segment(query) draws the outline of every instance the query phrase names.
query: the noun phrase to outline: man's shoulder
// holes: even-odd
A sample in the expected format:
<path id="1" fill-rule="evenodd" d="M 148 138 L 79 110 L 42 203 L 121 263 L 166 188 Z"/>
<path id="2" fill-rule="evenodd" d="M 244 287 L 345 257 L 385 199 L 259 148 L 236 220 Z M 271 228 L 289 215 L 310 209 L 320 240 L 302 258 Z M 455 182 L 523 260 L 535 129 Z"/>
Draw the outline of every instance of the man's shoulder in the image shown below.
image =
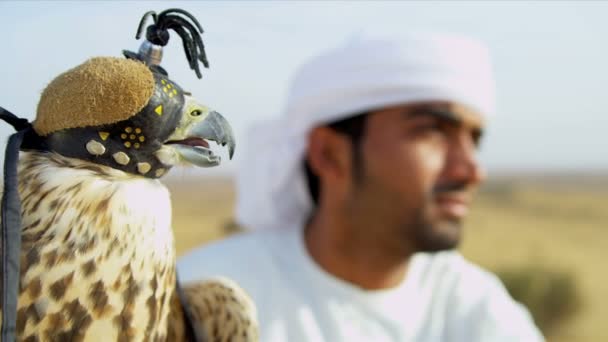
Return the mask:
<path id="1" fill-rule="evenodd" d="M 494 284 L 499 281 L 494 274 L 464 258 L 460 252 L 452 250 L 432 253 L 418 253 L 415 255 L 416 261 L 423 275 L 426 279 L 437 278 L 441 278 L 441 282 L 450 282 L 453 286 L 456 283 L 475 283 L 480 286 Z"/>
<path id="2" fill-rule="evenodd" d="M 435 289 L 434 293 L 436 297 L 441 297 L 441 293 L 445 295 L 445 305 L 450 308 L 447 322 L 448 328 L 455 336 L 471 334 L 481 337 L 477 340 L 542 341 L 542 336 L 534 324 L 532 318 L 526 308 L 512 298 L 501 281 L 496 275 L 464 258 L 459 252 L 452 251 L 430 254 L 423 253 L 420 257 L 426 268 L 421 279 L 425 279 L 430 286 Z"/>
<path id="3" fill-rule="evenodd" d="M 490 297 L 500 296 L 510 300 L 509 296 L 500 280 L 495 274 L 468 260 L 458 251 L 445 251 L 434 253 L 421 253 L 417 256 L 420 260 L 419 263 L 422 270 L 421 282 L 426 282 L 430 288 L 440 287 L 449 292 L 451 296 L 455 296 L 466 303 L 473 304 L 477 302 L 485 300 Z"/>
<path id="4" fill-rule="evenodd" d="M 271 247 L 274 241 L 280 238 L 275 232 L 245 232 L 195 248 L 178 259 L 178 270 L 180 278 L 183 282 L 199 281 L 216 276 L 224 276 L 239 281 L 247 279 L 255 279 L 261 275 L 271 271 L 273 264 Z"/>
<path id="5" fill-rule="evenodd" d="M 242 233 L 239 233 L 217 240 L 205 244 L 197 247 L 189 251 L 183 256 L 180 258 L 180 262 L 187 259 L 202 257 L 210 257 L 212 258 L 219 254 L 224 257 L 229 257 L 228 252 L 245 249 L 253 252 L 257 251 L 261 244 L 263 244 L 263 239 L 260 237 L 265 233 L 249 232 Z"/>

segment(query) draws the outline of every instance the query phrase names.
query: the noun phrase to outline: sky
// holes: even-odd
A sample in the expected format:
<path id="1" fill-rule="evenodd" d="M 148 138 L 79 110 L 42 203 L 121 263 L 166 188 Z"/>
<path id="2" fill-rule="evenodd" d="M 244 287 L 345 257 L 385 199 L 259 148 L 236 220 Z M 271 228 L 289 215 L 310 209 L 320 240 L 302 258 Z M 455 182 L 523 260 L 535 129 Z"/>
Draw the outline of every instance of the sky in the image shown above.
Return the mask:
<path id="1" fill-rule="evenodd" d="M 0 105 L 20 116 L 33 120 L 41 91 L 54 77 L 94 56 L 121 56 L 122 49 L 137 50 L 141 42 L 134 39 L 141 15 L 150 10 L 158 12 L 168 8 L 182 8 L 193 14 L 204 28 L 203 38 L 211 67 L 203 70 L 203 78 L 199 80 L 188 67 L 179 37 L 174 34 L 164 52 L 163 65 L 177 83 L 194 94 L 200 101 L 222 113 L 231 123 L 236 135 L 237 149 L 234 159 L 213 170 L 187 172 L 231 175 L 239 166 L 239 144 L 246 144 L 245 132 L 252 123 L 281 115 L 290 79 L 296 68 L 309 58 L 341 42 L 355 32 L 370 27 L 409 31 L 445 31 L 465 34 L 482 40 L 491 50 L 497 85 L 498 114 L 490 120 L 480 153 L 481 161 L 490 172 L 537 171 L 608 171 L 608 139 L 605 135 L 608 125 L 608 66 L 608 39 L 608 2 L 494 1 L 365 2 L 361 1 L 318 2 L 272 1 L 261 2 L 125 1 L 64 2 L 0 1 L 0 8 Z M 4 143 L 13 129 L 0 121 L 0 138 Z"/>

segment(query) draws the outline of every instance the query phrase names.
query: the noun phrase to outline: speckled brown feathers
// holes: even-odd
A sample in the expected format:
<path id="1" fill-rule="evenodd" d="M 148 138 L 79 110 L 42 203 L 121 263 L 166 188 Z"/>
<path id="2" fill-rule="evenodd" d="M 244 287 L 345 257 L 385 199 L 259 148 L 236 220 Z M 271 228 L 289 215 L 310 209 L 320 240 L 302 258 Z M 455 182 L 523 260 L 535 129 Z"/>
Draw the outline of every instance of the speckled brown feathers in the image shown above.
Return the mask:
<path id="1" fill-rule="evenodd" d="M 231 280 L 224 278 L 216 278 L 198 283 L 192 283 L 185 285 L 183 289 L 186 301 L 189 305 L 194 321 L 198 328 L 204 335 L 203 340 L 213 342 L 247 342 L 258 341 L 259 336 L 256 307 L 244 290 Z M 172 301 L 172 313 L 169 318 L 169 324 L 168 341 L 184 341 L 186 333 L 183 323 L 184 318 L 182 308 L 176 294 Z"/>
<path id="2" fill-rule="evenodd" d="M 207 332 L 206 341 L 231 341 L 236 342 L 257 341 L 259 336 L 256 309 L 254 304 L 245 292 L 235 283 L 228 279 L 218 278 L 206 282 L 189 284 L 185 285 L 184 292 L 187 301 L 191 307 L 193 318 L 200 326 L 200 330 Z"/>
<path id="3" fill-rule="evenodd" d="M 22 245 L 20 282 L 17 318 L 18 339 L 24 341 L 181 341 L 185 338 L 182 308 L 176 296 L 175 254 L 171 224 L 171 205 L 168 191 L 159 181 L 130 175 L 121 171 L 50 153 L 24 152 L 21 156 L 19 166 L 19 190 L 22 202 Z M 253 305 L 245 293 L 227 279 L 214 282 L 192 285 L 185 289 L 197 322 L 208 334 L 207 341 L 257 341 L 257 324 Z"/>
<path id="4" fill-rule="evenodd" d="M 17 317 L 17 334 L 23 340 L 56 341 L 114 340 L 127 341 L 166 339 L 170 296 L 174 292 L 175 276 L 175 254 L 170 226 L 170 204 L 167 189 L 156 181 L 133 177 L 116 170 L 48 153 L 22 153 L 19 166 L 19 190 L 22 201 L 22 244 L 20 288 Z M 153 288 L 150 284 L 163 284 Z"/>

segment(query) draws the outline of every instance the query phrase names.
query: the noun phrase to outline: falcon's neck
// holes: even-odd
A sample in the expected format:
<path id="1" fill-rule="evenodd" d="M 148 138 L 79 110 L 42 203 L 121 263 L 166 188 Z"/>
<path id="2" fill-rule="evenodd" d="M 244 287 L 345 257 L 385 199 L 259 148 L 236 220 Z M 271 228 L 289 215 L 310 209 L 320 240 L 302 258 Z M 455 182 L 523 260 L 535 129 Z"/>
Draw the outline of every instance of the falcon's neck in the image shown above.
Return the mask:
<path id="1" fill-rule="evenodd" d="M 148 257 L 161 258 L 173 258 L 173 239 L 171 229 L 171 206 L 169 193 L 165 186 L 157 180 L 136 176 L 108 167 L 47 152 L 22 152 L 19 165 L 19 188 L 23 203 L 22 211 L 25 220 L 35 221 L 49 215 L 58 217 L 54 225 L 56 239 L 61 235 L 65 242 L 73 241 L 77 243 L 96 234 L 104 239 L 117 240 L 113 243 L 128 243 L 139 250 L 146 249 L 153 254 Z M 78 222 L 93 222 L 94 226 L 73 227 Z M 28 201 L 29 198 L 41 197 L 41 201 Z M 22 222 L 23 227 L 28 227 L 28 222 Z M 59 217 L 55 212 L 62 213 Z"/>
<path id="2" fill-rule="evenodd" d="M 19 191 L 22 202 L 22 246 L 19 309 L 24 313 L 18 321 L 18 333 L 23 337 L 50 329 L 59 329 L 53 315 L 60 315 L 69 329 L 76 329 L 87 340 L 103 336 L 110 340 L 119 340 L 122 335 L 138 340 L 146 340 L 166 336 L 168 310 L 175 283 L 175 253 L 171 228 L 171 205 L 168 190 L 157 180 L 134 176 L 115 169 L 57 155 L 52 153 L 23 152 L 19 164 Z M 82 320 L 87 320 L 87 327 L 79 325 Z M 76 306 L 82 310 L 70 310 Z"/>

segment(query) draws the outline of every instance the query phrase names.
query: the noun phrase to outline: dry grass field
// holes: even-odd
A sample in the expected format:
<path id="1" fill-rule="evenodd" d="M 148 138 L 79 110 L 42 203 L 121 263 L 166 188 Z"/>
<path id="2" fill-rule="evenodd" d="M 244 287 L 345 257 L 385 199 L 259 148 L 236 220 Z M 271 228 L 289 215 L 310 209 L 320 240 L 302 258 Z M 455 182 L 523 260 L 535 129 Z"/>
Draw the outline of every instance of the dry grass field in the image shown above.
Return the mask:
<path id="1" fill-rule="evenodd" d="M 549 341 L 608 341 L 608 330 L 606 324 L 608 317 L 608 272 L 604 262 L 608 261 L 608 212 L 604 208 L 608 200 L 608 179 L 570 176 L 550 178 L 503 178 L 488 184 L 481 190 L 466 226 L 466 235 L 461 249 L 465 256 L 491 270 L 534 268 L 565 273 L 573 281 L 580 296 L 580 308 L 572 317 L 565 320 L 549 333 Z M 173 195 L 174 224 L 178 253 L 182 253 L 194 247 L 225 236 L 230 232 L 235 195 L 233 184 L 227 179 L 172 179 L 167 183 Z M 547 287 L 552 288 L 553 284 L 549 283 Z M 558 296 L 557 301 L 563 300 Z"/>

